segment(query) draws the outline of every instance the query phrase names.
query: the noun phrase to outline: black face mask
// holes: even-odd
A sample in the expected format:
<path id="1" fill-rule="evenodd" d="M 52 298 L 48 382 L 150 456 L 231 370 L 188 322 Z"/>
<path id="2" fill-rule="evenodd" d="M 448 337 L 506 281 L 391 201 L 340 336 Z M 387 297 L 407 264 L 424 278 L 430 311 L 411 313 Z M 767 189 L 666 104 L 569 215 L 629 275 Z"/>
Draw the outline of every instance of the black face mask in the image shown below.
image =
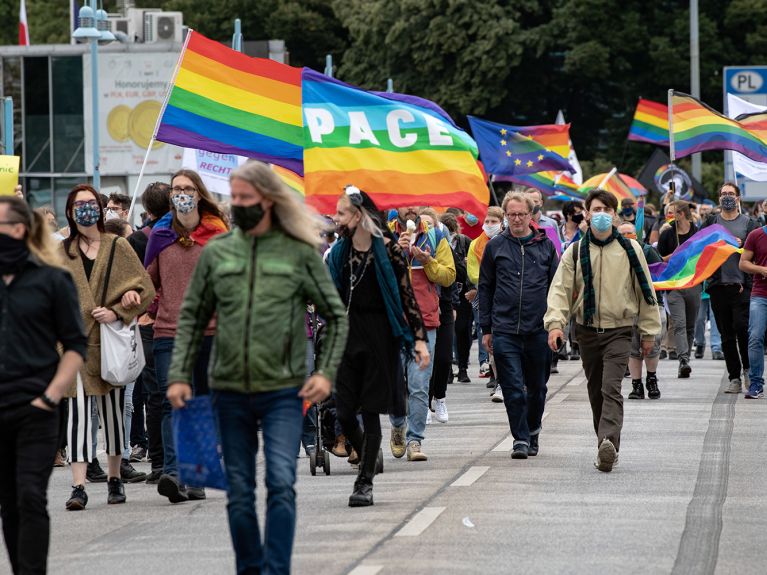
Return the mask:
<path id="1" fill-rule="evenodd" d="M 257 226 L 261 222 L 264 217 L 266 212 L 260 202 L 251 206 L 232 206 L 231 209 L 233 222 L 244 232 L 248 232 Z"/>
<path id="2" fill-rule="evenodd" d="M 577 224 L 579 224 L 583 221 L 584 217 L 582 213 L 577 213 L 579 214 L 573 214 L 571 217 L 571 221 Z"/>
<path id="3" fill-rule="evenodd" d="M 538 214 L 541 210 L 541 206 L 537 205 L 535 205 L 533 209 L 532 214 L 534 215 Z"/>
<path id="4" fill-rule="evenodd" d="M 630 217 L 636 213 L 633 207 L 628 207 L 623 209 L 621 213 L 625 217 Z"/>
<path id="5" fill-rule="evenodd" d="M 25 240 L 12 238 L 10 235 L 0 233 L 0 275 L 10 274 L 14 274 L 21 270 L 25 262 L 29 255 L 29 251 L 26 244 Z"/>

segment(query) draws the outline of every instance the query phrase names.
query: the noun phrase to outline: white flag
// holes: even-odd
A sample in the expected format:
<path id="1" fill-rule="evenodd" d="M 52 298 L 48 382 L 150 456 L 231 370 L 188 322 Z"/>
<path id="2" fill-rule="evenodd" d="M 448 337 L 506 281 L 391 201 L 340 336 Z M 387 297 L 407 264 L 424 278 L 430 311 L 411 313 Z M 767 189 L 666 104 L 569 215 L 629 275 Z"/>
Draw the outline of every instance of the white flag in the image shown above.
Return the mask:
<path id="1" fill-rule="evenodd" d="M 754 161 L 740 153 L 736 152 L 732 152 L 733 165 L 736 172 L 752 180 L 762 182 L 767 180 L 767 164 Z M 733 119 L 742 114 L 761 112 L 767 110 L 767 108 L 752 103 L 742 99 L 732 94 L 728 94 L 728 116 Z"/>
<path id="2" fill-rule="evenodd" d="M 570 173 L 572 180 L 580 186 L 583 182 L 583 176 L 582 169 L 580 165 L 571 140 L 569 142 L 570 149 L 568 157 L 568 161 L 575 171 Z M 555 124 L 560 125 L 566 124 L 565 123 L 563 112 L 559 109 L 555 123 Z"/>

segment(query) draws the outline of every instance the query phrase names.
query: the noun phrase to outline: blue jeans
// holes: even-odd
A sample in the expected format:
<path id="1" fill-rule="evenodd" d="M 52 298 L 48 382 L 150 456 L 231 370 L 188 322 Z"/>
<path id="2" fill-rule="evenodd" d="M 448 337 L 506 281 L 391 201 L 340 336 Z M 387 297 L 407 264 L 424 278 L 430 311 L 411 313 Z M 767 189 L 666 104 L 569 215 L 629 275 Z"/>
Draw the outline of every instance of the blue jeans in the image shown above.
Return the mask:
<path id="1" fill-rule="evenodd" d="M 756 392 L 763 391 L 764 383 L 763 373 L 764 369 L 764 350 L 765 332 L 767 329 L 767 298 L 756 296 L 752 296 L 750 300 L 749 315 L 749 333 L 748 348 L 749 364 L 750 392 Z"/>
<path id="2" fill-rule="evenodd" d="M 296 477 L 296 454 L 300 446 L 302 427 L 302 401 L 298 396 L 298 388 L 253 394 L 213 391 L 213 404 L 217 414 L 227 477 L 229 485 L 227 510 L 230 532 L 235 553 L 237 574 L 262 573 L 272 575 L 290 573 L 292 551 L 296 520 L 295 485 Z M 256 511 L 256 457 L 259 449 L 258 434 L 260 428 L 262 432 L 264 447 L 267 500 L 265 539 L 262 543 Z"/>
<path id="3" fill-rule="evenodd" d="M 538 435 L 540 431 L 547 391 L 547 382 L 550 374 L 551 354 L 547 341 L 548 337 L 545 331 L 535 334 L 517 335 L 493 334 L 493 354 L 497 371 L 496 378 L 502 390 L 510 428 L 515 444 L 522 443 L 529 446 L 531 435 Z"/>
<path id="4" fill-rule="evenodd" d="M 427 334 L 429 352 L 432 360 L 425 369 L 420 369 L 412 357 L 404 358 L 409 395 L 408 400 L 407 430 L 406 437 L 406 442 L 417 441 L 421 442 L 424 438 L 428 408 L 429 386 L 433 369 L 433 362 L 437 329 L 428 329 Z M 391 426 L 402 427 L 405 423 L 405 416 L 398 417 L 390 416 Z"/>
<path id="5" fill-rule="evenodd" d="M 711 348 L 712 352 L 722 352 L 721 342 L 721 338 L 710 304 L 710 298 L 701 299 L 701 304 L 696 321 L 694 338 L 696 346 L 701 346 L 705 348 L 706 342 L 705 332 L 706 322 L 710 320 L 710 330 Z"/>
<path id="6" fill-rule="evenodd" d="M 474 322 L 476 327 L 478 348 L 478 359 L 480 366 L 484 363 L 489 363 L 489 354 L 485 348 L 482 340 L 483 336 L 482 330 L 480 326 L 479 319 L 479 311 L 478 307 L 473 307 Z"/>
<path id="7" fill-rule="evenodd" d="M 178 476 L 175 447 L 172 430 L 172 407 L 166 396 L 169 383 L 167 379 L 171 361 L 175 338 L 161 337 L 154 339 L 153 352 L 157 385 L 163 397 L 161 429 L 163 448 L 163 474 Z M 202 388 L 207 390 L 207 370 L 214 336 L 205 336 L 200 348 L 192 379 L 192 389 L 196 392 Z"/>

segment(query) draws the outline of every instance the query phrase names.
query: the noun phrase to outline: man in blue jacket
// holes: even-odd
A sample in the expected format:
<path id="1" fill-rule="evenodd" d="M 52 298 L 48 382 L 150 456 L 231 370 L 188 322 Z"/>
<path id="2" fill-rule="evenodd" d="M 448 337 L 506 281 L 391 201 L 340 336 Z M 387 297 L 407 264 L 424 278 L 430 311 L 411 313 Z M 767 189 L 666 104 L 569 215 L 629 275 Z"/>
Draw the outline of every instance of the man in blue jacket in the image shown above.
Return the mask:
<path id="1" fill-rule="evenodd" d="M 494 354 L 497 371 L 497 378 L 502 390 L 510 427 L 514 442 L 511 457 L 516 460 L 538 455 L 540 431 L 551 361 L 543 319 L 546 309 L 546 295 L 557 268 L 558 261 L 555 247 L 542 230 L 536 230 L 530 225 L 534 206 L 529 196 L 517 193 L 509 193 L 504 200 L 503 207 L 509 227 L 488 243 L 481 261 L 478 292 L 479 296 L 480 322 L 485 346 Z"/>

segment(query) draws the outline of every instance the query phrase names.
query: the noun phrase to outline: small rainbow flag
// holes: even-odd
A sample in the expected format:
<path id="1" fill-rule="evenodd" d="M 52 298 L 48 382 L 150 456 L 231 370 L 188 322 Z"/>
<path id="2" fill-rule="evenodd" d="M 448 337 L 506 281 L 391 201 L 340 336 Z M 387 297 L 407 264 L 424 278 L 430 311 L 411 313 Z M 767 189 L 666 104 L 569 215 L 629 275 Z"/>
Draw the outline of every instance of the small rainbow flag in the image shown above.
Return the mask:
<path id="1" fill-rule="evenodd" d="M 636 108 L 628 136 L 628 140 L 651 143 L 658 145 L 669 146 L 669 138 L 668 107 L 664 104 L 640 98 Z"/>
<path id="2" fill-rule="evenodd" d="M 568 160 L 570 153 L 570 138 L 569 134 L 570 124 L 567 124 L 551 124 L 527 126 L 509 126 L 509 129 L 528 137 L 540 145 L 546 150 L 554 153 Z"/>
<path id="3" fill-rule="evenodd" d="M 639 192 L 635 193 L 631 186 L 624 180 L 623 174 L 618 174 L 616 167 L 608 173 L 604 173 L 596 175 L 590 178 L 580 186 L 579 191 L 585 195 L 592 190 L 599 188 L 607 191 L 615 195 L 619 202 L 625 198 L 632 198 L 639 194 Z M 644 190 L 640 183 L 639 187 Z"/>
<path id="4" fill-rule="evenodd" d="M 743 251 L 738 246 L 737 239 L 722 225 L 716 224 L 700 230 L 675 250 L 668 261 L 649 265 L 653 285 L 656 290 L 673 290 L 689 288 L 699 284 L 710 277 L 731 255 Z"/>
<path id="5" fill-rule="evenodd" d="M 734 150 L 757 162 L 767 163 L 767 113 L 763 112 L 741 116 L 736 121 L 717 112 L 692 96 L 669 89 L 669 105 L 672 110 L 670 152 L 672 160 L 707 150 Z"/>
<path id="6" fill-rule="evenodd" d="M 306 202 L 322 213 L 334 213 L 337 201 L 346 185 L 352 184 L 367 192 L 380 210 L 405 206 L 422 205 L 461 208 L 481 218 L 487 211 L 489 191 L 479 164 L 477 145 L 471 137 L 432 108 L 423 105 L 423 100 L 402 95 L 375 94 L 325 76 L 307 68 L 303 72 L 304 156 L 304 173 L 306 189 Z"/>
<path id="7" fill-rule="evenodd" d="M 167 101 L 159 117 L 156 132 L 157 140 L 181 146 L 215 152 L 244 156 L 283 166 L 302 174 L 303 135 L 301 109 L 301 70 L 268 59 L 252 58 L 190 30 L 178 66 Z"/>
<path id="8" fill-rule="evenodd" d="M 495 177 L 499 181 L 511 181 L 518 184 L 535 188 L 549 196 L 554 196 L 559 195 L 568 196 L 568 199 L 583 199 L 584 194 L 580 193 L 577 185 L 568 174 L 562 172 L 548 171 L 529 174 L 524 174 L 516 176 L 505 176 Z"/>
<path id="9" fill-rule="evenodd" d="M 299 174 L 275 164 L 271 164 L 271 169 L 276 173 L 283 183 L 303 197 L 305 195 L 304 180 Z"/>

